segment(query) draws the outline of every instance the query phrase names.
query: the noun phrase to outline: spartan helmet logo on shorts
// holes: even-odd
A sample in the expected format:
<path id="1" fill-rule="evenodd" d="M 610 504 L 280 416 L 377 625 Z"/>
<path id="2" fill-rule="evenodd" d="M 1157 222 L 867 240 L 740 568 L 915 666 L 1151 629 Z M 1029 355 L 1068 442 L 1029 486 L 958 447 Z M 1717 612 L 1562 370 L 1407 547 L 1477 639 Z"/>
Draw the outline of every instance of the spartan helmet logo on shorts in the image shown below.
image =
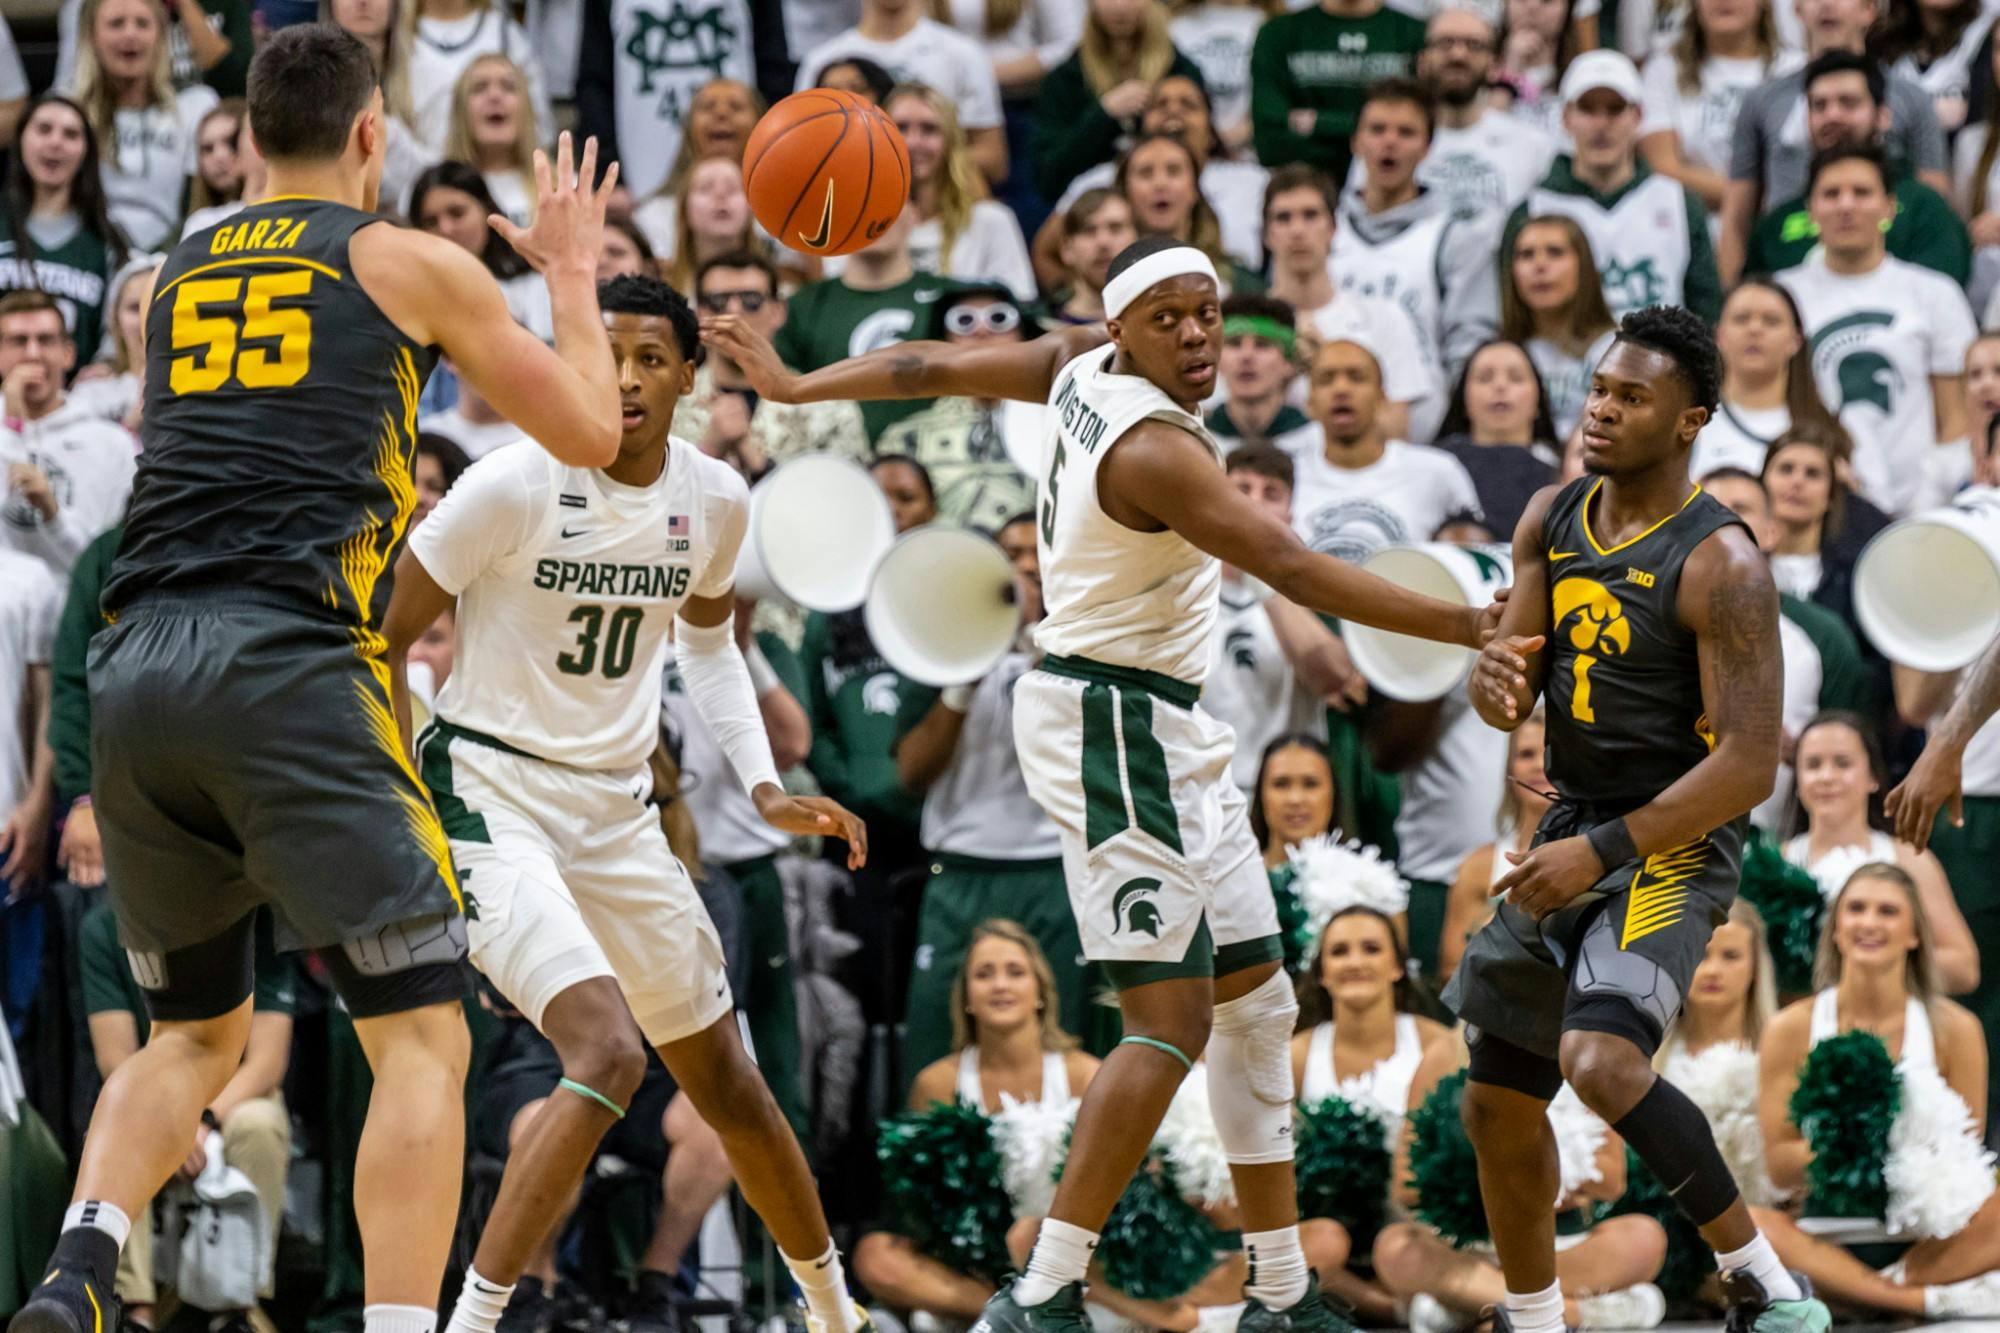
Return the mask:
<path id="1" fill-rule="evenodd" d="M 1152 900 L 1154 894 L 1161 886 L 1159 879 L 1142 877 L 1129 880 L 1119 887 L 1113 897 L 1114 929 L 1117 934 L 1132 931 L 1142 932 L 1157 940 L 1160 934 L 1161 920 L 1159 910 Z"/>

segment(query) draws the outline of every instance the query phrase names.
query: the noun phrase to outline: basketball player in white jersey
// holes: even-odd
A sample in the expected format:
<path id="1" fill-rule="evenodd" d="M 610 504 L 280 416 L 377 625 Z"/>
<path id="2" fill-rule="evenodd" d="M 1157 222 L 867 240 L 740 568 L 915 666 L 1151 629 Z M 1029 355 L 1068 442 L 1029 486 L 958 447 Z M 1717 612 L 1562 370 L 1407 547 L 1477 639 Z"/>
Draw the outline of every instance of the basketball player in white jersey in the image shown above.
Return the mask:
<path id="1" fill-rule="evenodd" d="M 867 852 L 863 823 L 831 800 L 789 798 L 779 782 L 745 662 L 731 634 L 736 557 L 747 526 L 747 488 L 737 472 L 668 433 L 678 396 L 691 390 L 698 340 L 696 317 L 679 294 L 653 278 L 626 277 L 605 284 L 598 293 L 617 366 L 623 414 L 620 456 L 601 471 L 564 465 L 526 439 L 494 451 L 464 473 L 403 553 L 385 627 L 400 719 L 409 727 L 402 663 L 409 644 L 457 598 L 458 657 L 418 746 L 422 774 L 436 801 L 463 888 L 472 962 L 556 1045 L 565 1075 L 514 1148 L 449 1327 L 452 1333 L 492 1333 L 519 1276 L 580 1181 L 596 1146 L 639 1087 L 650 1044 L 725 1147 L 742 1193 L 768 1226 L 806 1298 L 810 1333 L 855 1333 L 866 1321 L 850 1297 L 803 1152 L 740 1041 L 718 936 L 648 801 L 670 625 L 685 687 L 766 821 L 786 833 L 843 837 L 857 868 Z"/>
<path id="2" fill-rule="evenodd" d="M 1045 660 L 1016 687 L 1015 739 L 1028 789 L 1062 833 L 1066 880 L 1084 949 L 1118 986 L 1126 1035 L 1093 1082 L 1077 1120 L 1068 1164 L 1024 1275 L 992 1299 L 974 1333 L 1079 1333 L 1085 1326 L 1080 1293 L 1098 1231 L 1144 1156 L 1173 1092 L 1205 1049 L 1212 1110 L 1239 1195 L 1250 1274 L 1240 1328 L 1326 1333 L 1351 1327 L 1320 1299 L 1299 1244 L 1292 1164 L 1290 1036 L 1297 1009 L 1281 969 L 1274 902 L 1231 770 L 1232 732 L 1196 707 L 1216 622 L 1220 563 L 1225 560 L 1313 610 L 1426 638 L 1474 646 L 1496 616 L 1412 594 L 1302 545 L 1287 527 L 1230 486 L 1198 406 L 1213 390 L 1223 331 L 1216 273 L 1202 252 L 1160 237 L 1132 244 L 1112 264 L 1104 295 L 1109 334 L 1082 327 L 1014 346 L 903 343 L 801 376 L 786 372 L 763 339 L 734 315 L 711 320 L 707 340 L 742 366 L 760 393 L 779 402 L 958 395 L 1046 402 L 1050 410 L 1038 471 L 1038 544 L 1047 614 L 1035 634 Z"/>

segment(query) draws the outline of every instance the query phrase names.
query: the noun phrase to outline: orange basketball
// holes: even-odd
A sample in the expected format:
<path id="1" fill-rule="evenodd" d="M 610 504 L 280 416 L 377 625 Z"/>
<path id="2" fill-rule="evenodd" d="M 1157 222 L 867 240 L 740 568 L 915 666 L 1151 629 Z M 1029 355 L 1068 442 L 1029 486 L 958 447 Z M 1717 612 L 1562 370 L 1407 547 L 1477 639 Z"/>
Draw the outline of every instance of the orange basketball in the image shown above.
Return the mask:
<path id="1" fill-rule="evenodd" d="M 908 202 L 911 186 L 910 161 L 902 136 L 885 113 L 857 95 L 830 89 L 809 89 L 782 99 L 761 118 L 748 139 L 743 163 L 745 192 L 757 221 L 783 245 L 802 252 L 830 256 L 852 253 L 882 236 Z"/>

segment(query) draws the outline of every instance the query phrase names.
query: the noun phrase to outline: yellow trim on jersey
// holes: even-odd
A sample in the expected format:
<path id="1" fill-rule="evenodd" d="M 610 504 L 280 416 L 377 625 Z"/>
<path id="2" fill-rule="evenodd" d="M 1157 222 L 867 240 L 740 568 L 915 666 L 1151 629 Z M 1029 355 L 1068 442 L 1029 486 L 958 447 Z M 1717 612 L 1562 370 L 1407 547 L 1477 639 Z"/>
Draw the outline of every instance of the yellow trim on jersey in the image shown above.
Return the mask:
<path id="1" fill-rule="evenodd" d="M 253 264 L 281 264 L 312 269 L 329 277 L 335 281 L 343 281 L 343 275 L 336 270 L 319 262 L 293 256 L 250 256 L 244 258 L 220 261 L 195 267 L 186 271 L 153 294 L 155 301 L 183 281 L 203 273 Z"/>
<path id="2" fill-rule="evenodd" d="M 1593 532 L 1590 519 L 1590 505 L 1600 492 L 1604 478 L 1599 478 L 1586 496 L 1581 506 L 1581 527 L 1594 550 L 1601 556 L 1610 555 L 1629 547 L 1655 532 L 1691 504 L 1694 498 L 1702 493 L 1702 488 L 1697 484 L 1678 508 L 1633 537 L 1607 549 L 1599 543 Z"/>
<path id="3" fill-rule="evenodd" d="M 1628 949 L 1633 942 L 1676 923 L 1682 916 L 1688 891 L 1684 884 L 1704 868 L 1711 844 L 1705 836 L 1693 841 L 1646 857 L 1633 879 L 1620 942 L 1620 949 Z"/>
<path id="4" fill-rule="evenodd" d="M 393 760 L 407 781 L 397 784 L 394 794 L 403 807 L 407 830 L 427 857 L 433 862 L 461 913 L 464 906 L 448 840 L 428 791 L 418 776 L 393 711 L 389 668 L 381 652 L 368 653 L 366 647 L 383 642 L 370 631 L 353 631 L 357 655 L 368 668 L 379 695 L 357 680 L 354 690 L 370 735 L 378 747 Z"/>
<path id="5" fill-rule="evenodd" d="M 244 203 L 246 208 L 281 202 L 301 201 L 337 204 L 341 202 L 325 196 L 298 193 L 269 196 Z"/>

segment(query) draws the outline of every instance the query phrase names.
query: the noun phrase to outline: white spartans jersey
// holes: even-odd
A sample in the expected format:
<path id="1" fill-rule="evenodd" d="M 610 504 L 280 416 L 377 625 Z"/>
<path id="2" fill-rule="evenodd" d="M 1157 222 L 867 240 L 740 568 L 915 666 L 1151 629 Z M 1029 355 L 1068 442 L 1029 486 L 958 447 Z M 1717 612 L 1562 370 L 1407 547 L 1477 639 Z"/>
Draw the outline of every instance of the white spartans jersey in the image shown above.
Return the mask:
<path id="1" fill-rule="evenodd" d="M 1098 498 L 1098 469 L 1111 448 L 1138 423 L 1154 418 L 1185 429 L 1220 459 L 1220 449 L 1199 417 L 1180 407 L 1148 379 L 1111 370 L 1116 350 L 1106 345 L 1073 359 L 1059 370 L 1052 389 L 1041 453 L 1036 512 L 1039 517 L 1038 547 L 1046 615 L 1034 634 L 1036 643 L 1046 655 L 1077 657 L 1159 673 L 1199 686 L 1206 675 L 1220 582 L 1220 563 L 1171 530 L 1140 532 L 1118 522 L 1103 511 Z"/>
<path id="2" fill-rule="evenodd" d="M 1263 748 L 1279 736 L 1289 732 L 1324 733 L 1325 705 L 1301 688 L 1290 660 L 1284 654 L 1265 605 L 1271 591 L 1251 577 L 1223 583 L 1217 632 L 1213 641 L 1210 670 L 1200 699 L 1204 710 L 1233 729 L 1237 742 L 1230 773 L 1237 786 L 1252 795 Z"/>
<path id="3" fill-rule="evenodd" d="M 1692 254 L 1687 195 L 1679 180 L 1653 173 L 1640 178 L 1617 195 L 1608 208 L 1586 195 L 1538 187 L 1530 192 L 1526 205 L 1528 218 L 1557 214 L 1575 219 L 1588 237 L 1597 263 L 1605 297 L 1614 319 L 1649 305 L 1682 305 L 1685 280 Z"/>
<path id="4" fill-rule="evenodd" d="M 1845 275 L 1829 270 L 1817 249 L 1804 263 L 1778 276 L 1800 305 L 1818 389 L 1855 441 L 1853 465 L 1864 496 L 1894 516 L 1906 513 L 1915 505 L 1936 435 L 1931 376 L 1962 374 L 1966 350 L 1977 332 L 1969 305 L 1958 286 L 1942 274 L 1889 257 L 1867 274 Z"/>
<path id="5" fill-rule="evenodd" d="M 1447 379 L 1441 358 L 1444 339 L 1443 292 L 1440 252 L 1446 230 L 1455 219 L 1450 209 L 1440 209 L 1379 242 L 1370 241 L 1349 220 L 1348 209 L 1361 207 L 1352 196 L 1344 200 L 1329 259 L 1329 272 L 1342 291 L 1391 304 L 1402 311 L 1418 334 L 1417 345 L 1427 371 L 1440 385 Z"/>
<path id="6" fill-rule="evenodd" d="M 747 519 L 747 487 L 734 470 L 674 438 L 661 477 L 645 488 L 620 485 L 597 470 L 567 467 L 527 439 L 497 450 L 471 467 L 411 537 L 411 551 L 443 589 L 458 596 L 456 662 L 434 710 L 440 719 L 537 758 L 586 769 L 623 770 L 644 766 L 658 741 L 663 673 L 672 619 L 688 596 L 715 597 L 729 592 Z"/>

